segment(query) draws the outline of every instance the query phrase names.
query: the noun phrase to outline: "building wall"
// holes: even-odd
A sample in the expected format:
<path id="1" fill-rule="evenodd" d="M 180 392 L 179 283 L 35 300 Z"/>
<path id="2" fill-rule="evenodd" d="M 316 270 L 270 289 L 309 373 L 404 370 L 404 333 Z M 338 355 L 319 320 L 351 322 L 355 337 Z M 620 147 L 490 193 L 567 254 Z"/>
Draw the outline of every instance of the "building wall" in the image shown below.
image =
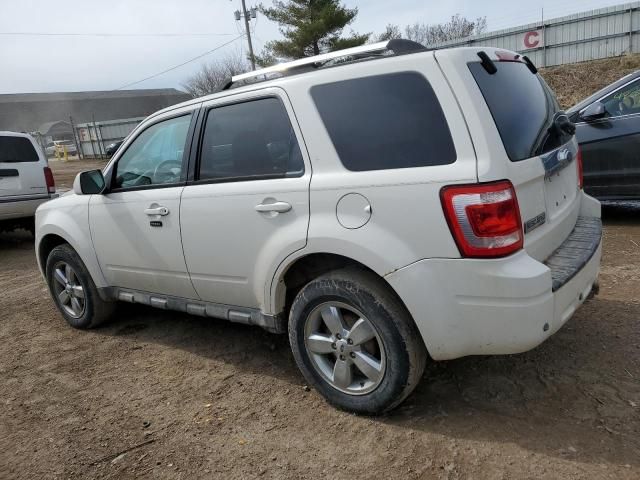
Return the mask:
<path id="1" fill-rule="evenodd" d="M 445 42 L 428 46 L 435 49 L 447 48 L 457 46 L 488 46 L 517 51 L 528 56 L 536 66 L 549 66 L 573 63 L 621 55 L 628 52 L 640 53 L 640 1 L 611 7 L 587 11 L 572 15 L 553 19 L 541 19 L 540 22 L 483 34 L 459 40 Z"/>
<path id="2" fill-rule="evenodd" d="M 37 130 L 39 126 L 46 122 L 61 120 L 68 122 L 70 115 L 75 123 L 110 120 L 135 117 L 144 117 L 160 109 L 188 100 L 191 96 L 175 90 L 170 94 L 148 95 L 142 89 L 140 96 L 130 95 L 118 97 L 117 93 L 101 92 L 105 95 L 90 98 L 91 92 L 82 93 L 82 98 L 75 99 L 71 98 L 55 99 L 61 95 L 68 97 L 74 94 L 63 95 L 55 93 L 49 94 L 51 99 L 46 99 L 47 94 L 32 94 L 39 99 L 33 101 L 29 98 L 29 94 L 5 95 L 0 95 L 0 130 L 23 131 L 29 132 Z"/>

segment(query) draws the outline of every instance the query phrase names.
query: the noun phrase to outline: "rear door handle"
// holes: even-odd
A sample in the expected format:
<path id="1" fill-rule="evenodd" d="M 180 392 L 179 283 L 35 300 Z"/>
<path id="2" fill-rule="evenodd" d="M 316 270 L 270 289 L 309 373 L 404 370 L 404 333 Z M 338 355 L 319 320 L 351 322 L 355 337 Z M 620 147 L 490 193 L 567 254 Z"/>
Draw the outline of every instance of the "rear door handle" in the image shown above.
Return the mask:
<path id="1" fill-rule="evenodd" d="M 279 201 L 271 203 L 262 203 L 255 206 L 255 210 L 259 212 L 269 212 L 284 213 L 289 211 L 293 208 L 290 203 Z"/>
<path id="2" fill-rule="evenodd" d="M 148 208 L 144 210 L 144 213 L 149 216 L 153 216 L 157 215 L 161 216 L 165 216 L 169 214 L 169 209 L 166 207 L 157 207 L 153 208 Z"/>

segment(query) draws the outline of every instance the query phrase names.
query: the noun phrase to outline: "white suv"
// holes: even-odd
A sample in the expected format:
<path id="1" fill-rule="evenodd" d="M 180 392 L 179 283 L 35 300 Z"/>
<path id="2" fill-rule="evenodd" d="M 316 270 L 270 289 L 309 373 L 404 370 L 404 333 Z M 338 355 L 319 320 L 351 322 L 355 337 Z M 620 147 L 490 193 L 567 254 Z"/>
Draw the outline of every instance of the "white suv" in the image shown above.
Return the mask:
<path id="1" fill-rule="evenodd" d="M 418 384 L 428 357 L 439 360 L 479 354 L 508 354 L 530 350 L 558 330 L 597 285 L 601 248 L 600 204 L 582 191 L 580 155 L 572 127 L 528 58 L 488 47 L 427 51 L 412 42 L 395 40 L 293 62 L 237 77 L 221 92 L 162 110 L 138 125 L 103 171 L 84 172 L 75 180 L 74 193 L 44 205 L 37 212 L 37 256 L 56 304 L 71 326 L 90 329 L 108 316 L 116 300 L 261 326 L 273 332 L 288 332 L 294 356 L 306 380 L 336 406 L 356 412 L 379 413 L 397 406 Z"/>
<path id="2" fill-rule="evenodd" d="M 23 228 L 34 231 L 34 215 L 38 206 L 56 196 L 54 179 L 46 158 L 40 147 L 31 136 L 21 133 L 0 131 L 0 231 L 12 230 L 16 228 Z"/>

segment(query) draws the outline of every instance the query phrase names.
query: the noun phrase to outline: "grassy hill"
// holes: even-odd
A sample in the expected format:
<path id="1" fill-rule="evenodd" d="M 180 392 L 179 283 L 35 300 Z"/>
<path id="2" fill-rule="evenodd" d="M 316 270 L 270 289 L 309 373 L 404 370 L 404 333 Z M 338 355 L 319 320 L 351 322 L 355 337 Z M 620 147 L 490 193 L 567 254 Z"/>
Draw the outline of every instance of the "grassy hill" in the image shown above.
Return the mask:
<path id="1" fill-rule="evenodd" d="M 540 73 L 555 92 L 562 107 L 566 109 L 600 89 L 623 76 L 640 69 L 640 53 L 617 57 L 539 69 Z"/>

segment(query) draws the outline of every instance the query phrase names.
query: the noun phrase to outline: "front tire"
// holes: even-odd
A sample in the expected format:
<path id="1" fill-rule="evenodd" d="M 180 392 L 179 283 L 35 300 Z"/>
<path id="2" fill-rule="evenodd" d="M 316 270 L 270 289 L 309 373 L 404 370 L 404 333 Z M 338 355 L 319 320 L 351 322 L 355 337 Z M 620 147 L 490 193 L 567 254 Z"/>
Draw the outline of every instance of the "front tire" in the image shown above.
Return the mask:
<path id="1" fill-rule="evenodd" d="M 289 336 L 294 357 L 305 378 L 333 405 L 341 409 L 364 414 L 378 414 L 391 410 L 402 402 L 416 387 L 424 371 L 427 355 L 422 339 L 405 307 L 382 280 L 373 273 L 354 268 L 349 268 L 328 273 L 308 283 L 295 298 L 289 315 Z"/>
<path id="2" fill-rule="evenodd" d="M 49 254 L 46 264 L 46 279 L 54 302 L 68 324 L 77 329 L 85 329 L 94 328 L 109 318 L 115 307 L 115 303 L 105 301 L 100 298 L 96 287 L 86 267 L 75 250 L 68 243 L 55 247 Z"/>

